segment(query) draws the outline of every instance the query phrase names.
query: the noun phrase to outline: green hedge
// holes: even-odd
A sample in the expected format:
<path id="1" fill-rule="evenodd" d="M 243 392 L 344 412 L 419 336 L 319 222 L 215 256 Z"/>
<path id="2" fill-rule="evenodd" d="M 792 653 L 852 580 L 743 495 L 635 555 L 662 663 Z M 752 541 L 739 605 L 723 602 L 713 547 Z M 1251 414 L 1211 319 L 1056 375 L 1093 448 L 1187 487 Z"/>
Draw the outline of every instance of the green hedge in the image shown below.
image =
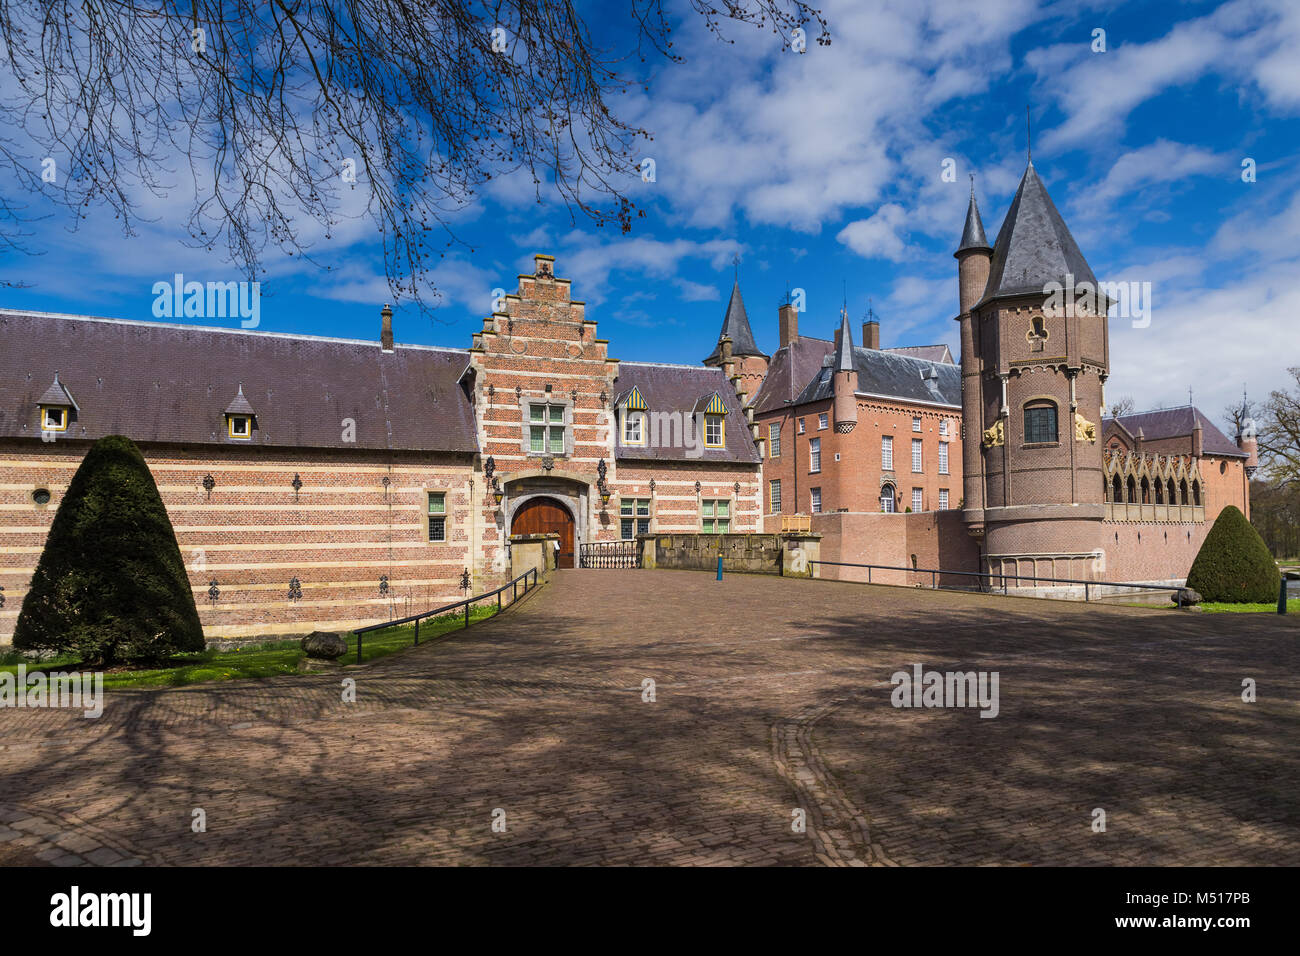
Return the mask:
<path id="1" fill-rule="evenodd" d="M 1206 602 L 1260 603 L 1277 602 L 1280 585 L 1280 574 L 1276 564 L 1259 534 L 1236 507 L 1228 506 L 1220 514 L 1205 540 L 1188 574 L 1187 587 L 1197 591 Z"/>
<path id="2" fill-rule="evenodd" d="M 96 442 L 87 453 L 61 501 L 16 624 L 13 643 L 20 650 L 47 650 L 76 654 L 84 663 L 109 664 L 121 661 L 157 661 L 176 653 L 204 650 L 203 633 L 182 557 L 168 516 L 154 480 L 138 448 L 124 436 L 108 436 Z"/>

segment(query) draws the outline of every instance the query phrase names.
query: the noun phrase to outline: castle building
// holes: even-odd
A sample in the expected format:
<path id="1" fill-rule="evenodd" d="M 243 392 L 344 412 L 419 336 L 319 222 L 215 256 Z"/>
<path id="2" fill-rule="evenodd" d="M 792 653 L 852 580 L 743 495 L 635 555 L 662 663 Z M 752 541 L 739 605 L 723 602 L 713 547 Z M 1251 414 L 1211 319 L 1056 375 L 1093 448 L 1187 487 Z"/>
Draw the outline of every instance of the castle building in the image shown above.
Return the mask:
<path id="1" fill-rule="evenodd" d="M 485 319 L 467 350 L 395 344 L 391 309 L 383 309 L 378 342 L 14 311 L 0 312 L 0 641 L 8 641 L 61 496 L 92 441 L 109 434 L 125 434 L 141 447 L 171 518 L 209 638 L 341 629 L 435 607 L 506 580 L 513 535 L 557 534 L 560 566 L 572 566 L 584 546 L 654 532 L 747 532 L 759 529 L 760 461 L 729 347 L 710 367 L 619 361 L 547 256 L 539 255 L 501 311 Z"/>
<path id="2" fill-rule="evenodd" d="M 944 345 L 880 349 L 879 322 L 865 322 L 859 348 L 842 311 L 834 341 L 798 335 L 798 313 L 787 303 L 778 312 L 779 347 L 769 359 L 758 349 L 738 289 L 734 287 L 713 359 L 726 341 L 742 343 L 763 463 L 764 531 L 808 528 L 822 535 L 821 556 L 827 561 L 953 571 L 950 584 L 978 575 L 1103 581 L 1181 581 L 1214 519 L 1229 504 L 1249 513 L 1248 478 L 1258 459 L 1250 436 L 1231 441 L 1200 412 L 1189 407 L 1106 420 L 1104 390 L 1109 371 L 1108 300 L 1031 162 L 1026 169 L 993 245 L 987 239 L 973 189 L 957 251 L 960 367 Z M 824 577 L 866 578 L 864 571 L 826 565 Z M 878 574 L 872 580 L 911 582 L 905 574 Z"/>
<path id="3" fill-rule="evenodd" d="M 209 638 L 350 628 L 438 606 L 508 579 L 513 541 L 537 534 L 555 536 L 558 566 L 570 568 L 593 550 L 643 535 L 812 532 L 820 536 L 820 577 L 866 580 L 868 572 L 841 563 L 943 569 L 934 583 L 973 586 L 984 576 L 1112 581 L 1181 581 L 1219 511 L 1232 504 L 1249 514 L 1248 479 L 1258 461 L 1252 436 L 1229 440 L 1197 409 L 1186 407 L 1106 419 L 1104 389 L 1110 368 L 1106 296 L 1070 294 L 1097 282 L 1031 162 L 991 246 L 973 192 L 957 252 L 960 365 L 943 344 L 882 349 L 879 322 L 869 315 L 858 345 L 844 309 L 829 340 L 801 334 L 792 302 L 777 309 L 778 347 L 769 357 L 758 346 L 736 281 L 712 352 L 696 366 L 621 361 L 545 254 L 463 349 L 398 344 L 385 305 L 378 342 L 0 310 L 0 641 L 8 640 L 58 504 L 91 441 L 123 434 L 140 445 L 170 515 Z M 916 583 L 905 571 L 875 573 L 880 583 Z"/>

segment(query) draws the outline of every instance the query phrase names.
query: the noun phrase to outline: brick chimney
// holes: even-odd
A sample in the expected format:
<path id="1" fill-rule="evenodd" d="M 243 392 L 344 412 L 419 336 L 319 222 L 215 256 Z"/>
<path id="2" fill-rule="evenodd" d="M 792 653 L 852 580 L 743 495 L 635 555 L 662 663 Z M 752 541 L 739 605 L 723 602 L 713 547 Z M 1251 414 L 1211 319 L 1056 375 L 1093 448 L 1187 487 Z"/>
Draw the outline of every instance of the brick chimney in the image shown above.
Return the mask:
<path id="1" fill-rule="evenodd" d="M 381 310 L 381 346 L 383 351 L 391 353 L 394 349 L 394 342 L 392 326 L 392 308 L 386 303 Z"/>
<path id="2" fill-rule="evenodd" d="M 779 347 L 785 347 L 798 337 L 798 310 L 792 303 L 784 303 L 779 308 Z"/>
<path id="3" fill-rule="evenodd" d="M 879 322 L 874 319 L 863 323 L 862 339 L 864 348 L 876 350 L 880 350 L 880 333 Z"/>

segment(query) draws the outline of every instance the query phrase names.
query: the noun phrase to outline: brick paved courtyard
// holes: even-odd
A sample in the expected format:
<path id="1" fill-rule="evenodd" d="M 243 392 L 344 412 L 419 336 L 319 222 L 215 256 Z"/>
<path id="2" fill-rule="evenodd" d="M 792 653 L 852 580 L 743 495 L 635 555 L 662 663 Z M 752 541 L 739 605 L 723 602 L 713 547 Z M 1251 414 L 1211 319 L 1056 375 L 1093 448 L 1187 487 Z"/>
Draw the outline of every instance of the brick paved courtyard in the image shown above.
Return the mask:
<path id="1" fill-rule="evenodd" d="M 444 642 L 342 672 L 357 679 L 358 703 L 341 703 L 338 674 L 315 675 L 174 690 L 115 692 L 98 722 L 60 711 L 0 711 L 0 863 L 320 864 L 1300 864 L 1300 619 L 1129 609 L 752 576 L 663 571 L 564 571 L 513 612 Z M 998 670 L 1001 715 L 989 721 L 973 710 L 910 710 L 891 707 L 889 676 L 916 663 L 938 670 Z M 1246 676 L 1258 682 L 1258 702 L 1242 703 L 1239 691 Z M 794 808 L 806 810 L 807 833 L 791 832 Z M 1096 807 L 1107 812 L 1107 833 L 1090 831 Z M 207 833 L 190 831 L 195 808 L 206 813 Z M 645 678 L 656 681 L 656 702 L 641 700 Z M 497 808 L 505 811 L 506 832 L 491 830 Z"/>

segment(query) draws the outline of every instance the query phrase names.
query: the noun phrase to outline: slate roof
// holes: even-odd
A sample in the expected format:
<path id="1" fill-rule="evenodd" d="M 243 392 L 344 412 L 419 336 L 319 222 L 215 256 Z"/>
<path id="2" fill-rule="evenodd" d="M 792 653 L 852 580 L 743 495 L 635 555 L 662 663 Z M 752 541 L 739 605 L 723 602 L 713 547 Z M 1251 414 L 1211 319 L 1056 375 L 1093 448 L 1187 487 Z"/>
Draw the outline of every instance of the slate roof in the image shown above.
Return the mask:
<path id="1" fill-rule="evenodd" d="M 1188 438 L 1188 449 L 1190 452 L 1190 439 L 1195 422 L 1199 421 L 1202 429 L 1202 441 L 1204 453 L 1208 455 L 1245 458 L 1249 457 L 1206 416 L 1192 405 L 1177 407 L 1108 418 L 1103 421 L 1103 443 L 1117 422 L 1133 436 L 1142 431 L 1143 440 L 1148 442 L 1184 437 Z"/>
<path id="2" fill-rule="evenodd" d="M 972 250 L 989 250 L 993 249 L 988 243 L 976 201 L 972 181 L 972 187 L 963 234 L 958 248 L 954 254 L 956 256 L 965 251 Z"/>
<path id="3" fill-rule="evenodd" d="M 930 361 L 947 364 L 954 364 L 952 353 L 946 344 L 895 347 L 885 350 L 886 351 L 908 355 Z"/>
<path id="4" fill-rule="evenodd" d="M 142 442 L 477 452 L 477 433 L 473 407 L 458 381 L 468 365 L 467 351 L 402 345 L 387 353 L 375 342 L 15 311 L 0 311 L 0 437 L 41 437 L 36 402 L 58 369 L 61 381 L 78 396 L 79 412 L 67 438 L 92 439 L 120 433 Z M 241 386 L 255 409 L 259 427 L 248 442 L 229 439 L 223 413 Z M 356 442 L 343 442 L 344 418 L 356 422 Z"/>
<path id="5" fill-rule="evenodd" d="M 635 386 L 644 398 L 651 416 L 658 412 L 681 413 L 683 422 L 690 421 L 696 407 L 703 408 L 716 391 L 726 406 L 725 448 L 703 448 L 701 439 L 694 455 L 688 453 L 685 442 L 678 447 L 626 446 L 620 441 L 616 447 L 616 459 L 621 460 L 645 459 L 701 462 L 756 463 L 760 460 L 735 391 L 719 368 L 621 361 L 616 385 L 621 394 Z"/>
<path id="6" fill-rule="evenodd" d="M 996 240 L 992 257 L 989 277 L 981 302 L 1012 295 L 1031 293 L 1041 294 L 1046 284 L 1053 281 L 1064 284 L 1067 273 L 1073 275 L 1075 287 L 1085 281 L 1095 284 L 1096 279 L 1031 163 L 1026 169 Z"/>
<path id="7" fill-rule="evenodd" d="M 831 362 L 833 371 L 852 371 L 854 367 L 853 353 L 854 349 L 851 330 L 846 311 L 841 312 L 841 326 L 836 341 L 836 350 Z"/>
<path id="8" fill-rule="evenodd" d="M 77 408 L 76 402 L 61 381 L 56 370 L 53 382 L 37 401 L 39 406 L 61 406 Z"/>
<path id="9" fill-rule="evenodd" d="M 230 404 L 225 410 L 225 414 L 230 415 L 253 415 L 254 411 L 243 392 L 242 383 L 241 383 L 237 394 Z"/>
<path id="10" fill-rule="evenodd" d="M 961 379 L 959 366 L 928 361 L 894 352 L 857 347 L 852 351 L 858 376 L 857 392 L 888 397 L 904 401 L 961 406 Z M 833 398 L 833 368 L 828 362 L 805 387 L 795 400 L 796 405 Z"/>
<path id="11" fill-rule="evenodd" d="M 753 356 L 767 357 L 756 345 L 744 305 L 737 281 L 733 287 L 728 305 L 718 337 L 718 343 L 712 353 L 704 360 L 705 364 L 721 360 L 721 338 L 728 335 L 732 343 L 732 353 L 734 357 Z"/>
<path id="12" fill-rule="evenodd" d="M 784 407 L 798 397 L 809 381 L 819 374 L 826 356 L 834 347 L 833 342 L 809 336 L 799 336 L 788 345 L 778 349 L 772 356 L 764 382 L 753 401 L 756 413 L 763 413 Z"/>

